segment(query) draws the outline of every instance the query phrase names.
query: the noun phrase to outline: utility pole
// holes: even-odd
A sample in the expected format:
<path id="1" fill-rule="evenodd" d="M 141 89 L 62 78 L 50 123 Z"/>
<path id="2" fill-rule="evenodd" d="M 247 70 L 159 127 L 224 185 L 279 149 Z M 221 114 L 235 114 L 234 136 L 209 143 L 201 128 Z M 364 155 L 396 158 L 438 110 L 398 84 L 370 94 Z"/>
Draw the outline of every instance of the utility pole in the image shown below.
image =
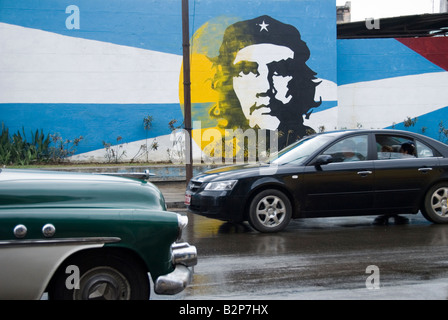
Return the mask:
<path id="1" fill-rule="evenodd" d="M 184 96 L 184 128 L 188 134 L 187 134 L 185 138 L 186 148 L 185 154 L 186 158 L 186 181 L 187 186 L 192 177 L 193 168 L 192 163 L 193 162 L 192 155 L 192 135 L 191 112 L 191 97 L 190 66 L 190 50 L 189 27 L 189 11 L 188 0 L 182 0 L 182 18 L 183 52 L 183 74 Z"/>

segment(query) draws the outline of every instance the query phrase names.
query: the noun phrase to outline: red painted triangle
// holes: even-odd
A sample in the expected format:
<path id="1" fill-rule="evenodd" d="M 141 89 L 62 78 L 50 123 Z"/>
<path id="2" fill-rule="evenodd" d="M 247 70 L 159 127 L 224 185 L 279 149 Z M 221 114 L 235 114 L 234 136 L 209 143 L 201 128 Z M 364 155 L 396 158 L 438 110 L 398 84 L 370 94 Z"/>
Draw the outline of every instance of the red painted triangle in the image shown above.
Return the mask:
<path id="1" fill-rule="evenodd" d="M 421 55 L 431 62 L 448 71 L 448 37 L 428 37 L 424 38 L 423 37 L 419 38 L 397 38 L 396 40 L 400 42 Z"/>

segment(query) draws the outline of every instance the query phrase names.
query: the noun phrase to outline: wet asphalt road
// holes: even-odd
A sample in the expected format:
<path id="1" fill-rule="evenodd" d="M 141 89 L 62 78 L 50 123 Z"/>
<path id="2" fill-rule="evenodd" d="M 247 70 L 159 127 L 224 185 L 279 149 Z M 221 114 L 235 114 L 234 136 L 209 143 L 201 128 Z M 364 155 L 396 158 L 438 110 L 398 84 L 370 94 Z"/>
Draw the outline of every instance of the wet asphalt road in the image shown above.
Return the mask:
<path id="1" fill-rule="evenodd" d="M 234 225 L 188 213 L 189 225 L 183 238 L 198 248 L 198 264 L 194 269 L 194 279 L 188 288 L 175 296 L 159 296 L 152 294 L 151 299 L 186 299 L 231 299 L 235 300 L 272 299 L 448 299 L 448 225 L 433 225 L 420 215 L 403 215 L 409 218 L 408 224 L 396 225 L 391 219 L 388 225 L 373 225 L 374 216 L 362 217 L 308 219 L 292 221 L 285 231 L 275 234 L 261 234 L 251 229 L 248 224 Z"/>

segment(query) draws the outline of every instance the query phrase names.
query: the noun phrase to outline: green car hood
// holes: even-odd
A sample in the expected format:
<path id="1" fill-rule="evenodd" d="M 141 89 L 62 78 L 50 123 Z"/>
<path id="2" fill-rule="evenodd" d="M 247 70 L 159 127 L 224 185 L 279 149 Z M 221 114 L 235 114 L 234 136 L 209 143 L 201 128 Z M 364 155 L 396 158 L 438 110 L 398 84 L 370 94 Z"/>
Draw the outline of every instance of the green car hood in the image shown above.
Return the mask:
<path id="1" fill-rule="evenodd" d="M 0 207 L 7 208 L 86 208 L 143 209 L 166 210 L 165 200 L 159 189 L 149 182 L 140 180 L 107 175 L 80 173 L 57 172 L 40 170 L 0 169 Z"/>

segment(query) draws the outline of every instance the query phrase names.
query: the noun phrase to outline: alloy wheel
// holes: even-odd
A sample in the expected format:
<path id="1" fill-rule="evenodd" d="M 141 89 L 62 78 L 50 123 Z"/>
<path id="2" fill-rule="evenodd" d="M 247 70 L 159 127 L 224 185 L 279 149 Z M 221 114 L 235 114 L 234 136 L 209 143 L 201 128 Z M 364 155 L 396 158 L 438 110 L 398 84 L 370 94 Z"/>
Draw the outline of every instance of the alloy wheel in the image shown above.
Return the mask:
<path id="1" fill-rule="evenodd" d="M 286 210 L 285 205 L 281 198 L 272 194 L 261 199 L 258 203 L 256 209 L 256 215 L 258 219 L 264 226 L 269 227 L 275 227 L 281 224 L 285 217 Z"/>
<path id="2" fill-rule="evenodd" d="M 438 189 L 432 194 L 431 201 L 431 206 L 433 210 L 438 216 L 443 217 L 447 217 L 448 211 L 448 187 L 442 187 Z"/>

